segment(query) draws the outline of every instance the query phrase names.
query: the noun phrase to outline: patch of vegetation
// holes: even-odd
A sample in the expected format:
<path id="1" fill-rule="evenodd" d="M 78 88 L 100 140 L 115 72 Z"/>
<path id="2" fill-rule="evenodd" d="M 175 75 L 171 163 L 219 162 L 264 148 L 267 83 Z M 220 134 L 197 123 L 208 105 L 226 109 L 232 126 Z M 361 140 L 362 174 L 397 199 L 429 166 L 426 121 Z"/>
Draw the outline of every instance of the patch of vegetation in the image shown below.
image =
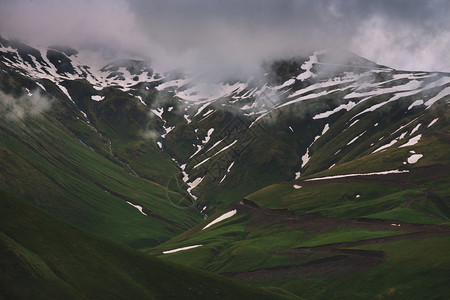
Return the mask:
<path id="1" fill-rule="evenodd" d="M 357 249 L 378 250 L 385 251 L 388 255 L 387 260 L 362 276 L 361 274 L 350 275 L 331 283 L 325 290 L 318 294 L 322 299 L 339 298 L 355 298 L 366 299 L 370 297 L 384 299 L 399 298 L 403 299 L 446 298 L 450 293 L 450 283 L 448 275 L 450 271 L 450 256 L 446 250 L 450 239 L 447 235 L 446 237 L 434 237 L 363 246 Z"/>
<path id="2" fill-rule="evenodd" d="M 382 219 L 397 220 L 403 222 L 409 223 L 426 224 L 439 224 L 443 222 L 441 221 L 412 209 L 398 207 L 391 210 L 386 211 L 365 216 L 365 217 L 370 218 Z"/>
<path id="3" fill-rule="evenodd" d="M 390 236 L 401 234 L 405 232 L 397 231 L 374 231 L 362 228 L 336 228 L 317 235 L 300 244 L 299 247 L 313 247 L 323 245 L 339 243 L 346 242 L 352 242 L 375 238 Z"/>

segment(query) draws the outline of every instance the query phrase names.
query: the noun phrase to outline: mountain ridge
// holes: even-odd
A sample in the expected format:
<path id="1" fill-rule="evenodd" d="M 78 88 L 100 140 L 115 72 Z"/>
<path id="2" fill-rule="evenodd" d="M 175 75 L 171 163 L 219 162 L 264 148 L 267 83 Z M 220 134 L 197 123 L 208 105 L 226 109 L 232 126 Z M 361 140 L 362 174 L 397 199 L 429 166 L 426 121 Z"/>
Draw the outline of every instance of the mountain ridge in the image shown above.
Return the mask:
<path id="1" fill-rule="evenodd" d="M 144 251 L 161 259 L 243 279 L 260 286 L 271 285 L 304 298 L 332 297 L 336 281 L 343 285 L 342 295 L 353 297 L 355 292 L 349 284 L 360 271 L 361 297 L 410 296 L 431 286 L 429 279 L 412 288 L 407 278 L 419 278 L 428 271 L 436 281 L 444 282 L 437 274 L 448 272 L 448 256 L 424 257 L 426 264 L 417 263 L 417 269 L 408 269 L 401 256 L 418 262 L 421 258 L 416 255 L 429 240 L 436 255 L 447 244 L 450 191 L 448 187 L 450 74 L 439 72 L 412 72 L 395 70 L 369 61 L 351 53 L 318 51 L 306 57 L 277 60 L 264 65 L 262 73 L 243 80 L 236 79 L 214 82 L 208 74 L 187 74 L 179 70 L 163 72 L 153 69 L 151 62 L 128 60 L 89 65 L 82 64 L 83 50 L 21 46 L 0 39 L 0 109 L 5 118 L 0 121 L 2 183 L 0 187 L 77 226 L 111 240 Z M 405 274 L 387 282 L 370 283 L 371 276 L 378 278 L 395 271 L 396 267 Z M 332 274 L 345 273 L 342 281 Z M 310 265 L 317 266 L 317 271 L 308 271 Z M 428 228 L 433 228 L 435 236 L 429 236 Z M 314 277 L 302 277 L 301 270 Z M 368 262 L 371 268 L 361 268 Z M 391 241 L 401 246 L 392 247 Z"/>
<path id="2" fill-rule="evenodd" d="M 247 135 L 251 128 L 262 119 L 268 121 L 276 117 L 291 105 L 294 112 L 298 103 L 305 102 L 301 112 L 297 111 L 305 121 L 313 114 L 312 119 L 318 122 L 329 119 L 343 111 L 350 111 L 375 97 L 391 93 L 394 97 L 371 106 L 353 116 L 351 120 L 365 113 L 378 110 L 387 104 L 415 94 L 422 93 L 449 84 L 449 76 L 440 73 L 400 72 L 376 64 L 352 54 L 344 53 L 317 52 L 306 59 L 274 62 L 271 73 L 285 76 L 272 79 L 269 73 L 264 74 L 278 86 L 269 86 L 259 79 L 231 84 L 196 84 L 194 79 L 178 73 L 175 77 L 158 75 L 143 61 L 120 61 L 110 63 L 96 71 L 89 67 L 65 61 L 71 57 L 75 57 L 79 54 L 71 50 L 69 57 L 59 51 L 60 58 L 65 57 L 64 61 L 52 59 L 53 67 L 43 59 L 45 50 L 41 49 L 37 58 L 33 59 L 17 50 L 16 59 L 28 57 L 22 64 L 14 66 L 28 76 L 48 79 L 48 74 L 52 74 L 57 86 L 78 109 L 88 124 L 91 118 L 110 119 L 107 123 L 117 134 L 121 131 L 114 122 L 120 120 L 126 128 L 126 135 L 132 134 L 136 136 L 140 134 L 156 138 L 158 147 L 171 155 L 171 159 L 179 162 L 178 169 L 182 164 L 186 168 L 180 171 L 192 198 L 198 198 L 192 191 L 203 180 L 206 170 L 198 172 L 198 168 L 222 152 L 228 152 L 226 147 L 236 148 L 241 142 L 237 140 L 224 140 L 230 134 L 226 129 L 219 133 L 212 127 L 203 131 L 204 137 L 197 136 L 197 142 L 189 146 L 186 142 L 184 148 L 193 147 L 188 156 L 185 150 L 181 151 L 170 138 L 177 135 L 176 144 L 187 139 L 179 136 L 178 129 L 186 136 L 186 127 L 194 137 L 200 128 L 191 129 L 192 118 L 200 119 L 196 123 L 209 119 L 216 114 L 223 114 L 215 122 L 227 116 L 227 110 L 238 113 L 240 125 L 227 125 L 240 134 Z M 117 87 L 113 94 L 125 99 L 129 96 L 139 101 L 145 107 L 133 106 L 131 100 L 117 100 L 113 105 L 107 105 L 105 113 L 98 113 L 111 88 L 104 85 Z M 88 96 L 84 94 L 77 94 L 77 90 L 86 90 L 85 86 L 70 91 L 67 80 L 74 82 L 80 79 L 87 80 L 93 88 L 89 92 L 92 101 L 87 100 Z M 297 164 L 302 166 L 292 173 L 300 174 L 300 169 L 305 168 L 308 158 L 311 145 L 297 150 L 300 160 Z M 330 94 L 336 95 L 330 99 L 341 97 L 349 102 L 337 105 L 325 98 L 327 104 L 313 100 L 323 98 Z M 439 99 L 431 99 L 420 103 L 416 100 L 408 106 L 408 111 L 415 107 L 428 107 Z M 4 45 L 2 49 L 4 59 L 7 63 L 15 52 Z M 215 181 L 224 182 L 228 174 L 222 170 L 213 176 Z M 128 112 L 135 120 L 131 121 L 128 116 L 112 111 L 127 107 L 133 110 Z M 41 71 L 31 71 L 24 66 L 28 65 L 38 70 L 38 62 L 43 62 Z M 326 105 L 333 105 L 327 110 L 315 113 L 315 106 L 326 108 Z M 218 151 L 211 151 L 220 141 L 223 148 Z M 391 85 L 391 82 L 399 82 L 400 86 L 382 87 Z M 362 89 L 361 82 L 366 82 L 363 86 L 368 92 L 358 92 Z M 383 75 L 387 80 L 377 83 L 377 76 L 383 80 Z M 336 61 L 347 61 L 347 64 L 337 64 Z M 287 123 L 290 132 L 294 131 L 293 127 Z M 65 67 L 65 74 L 57 69 Z M 185 121 L 184 125 L 180 119 L 182 113 Z M 134 132 L 130 132 L 130 126 L 135 126 Z M 54 50 L 46 55 L 54 56 Z M 234 162 L 230 160 L 226 169 Z M 25 47 L 28 52 L 37 53 Z M 93 109 L 97 112 L 84 112 Z M 400 84 L 406 80 L 410 80 L 405 84 Z M 73 100 L 70 92 L 75 95 Z M 330 123 L 323 122 L 322 126 Z M 357 83 L 357 87 L 351 83 Z M 329 91 L 333 87 L 339 87 Z"/>

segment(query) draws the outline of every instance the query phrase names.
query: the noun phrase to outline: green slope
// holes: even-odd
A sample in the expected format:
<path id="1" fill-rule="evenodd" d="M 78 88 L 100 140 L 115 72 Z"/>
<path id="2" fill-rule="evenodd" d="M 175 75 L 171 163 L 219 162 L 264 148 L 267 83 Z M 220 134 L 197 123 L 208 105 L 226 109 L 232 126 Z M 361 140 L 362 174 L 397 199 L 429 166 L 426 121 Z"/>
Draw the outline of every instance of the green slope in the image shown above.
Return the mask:
<path id="1" fill-rule="evenodd" d="M 446 122 L 441 122 L 445 126 L 423 133 L 423 138 L 415 146 L 401 148 L 391 147 L 380 153 L 363 155 L 322 172 L 306 176 L 294 181 L 271 185 L 251 194 L 229 206 L 227 210 L 237 209 L 237 214 L 204 230 L 204 226 L 225 212 L 217 213 L 187 232 L 150 250 L 149 253 L 168 261 L 172 261 L 220 273 L 263 286 L 275 286 L 307 299 L 340 299 L 344 298 L 369 299 L 383 299 L 398 298 L 405 299 L 446 298 L 450 293 L 448 282 L 450 271 L 450 258 L 444 249 L 449 246 L 450 229 L 449 224 L 450 175 L 448 137 L 437 132 L 446 130 Z M 312 181 L 307 179 L 346 174 L 389 170 L 401 168 L 405 173 L 385 175 L 361 176 Z M 161 251 L 197 244 L 204 245 L 187 251 L 161 255 Z M 402 164 L 411 155 L 411 150 L 425 155 L 415 164 Z M 320 162 L 321 156 L 316 156 L 315 162 Z M 423 123 L 428 124 L 432 114 Z"/>
<path id="2" fill-rule="evenodd" d="M 90 234 L 61 221 L 9 194 L 0 191 L 0 298 L 9 299 L 172 299 L 209 299 L 213 298 L 230 299 L 244 298 L 271 299 L 281 298 L 283 296 L 226 278 L 164 262 L 131 249 Z"/>
<path id="3" fill-rule="evenodd" d="M 172 175 L 166 168 L 175 169 L 168 156 L 151 147 L 152 142 L 137 138 L 130 134 L 129 140 L 117 137 L 112 130 L 101 133 L 92 127 L 77 109 L 55 85 L 49 82 L 44 82 L 47 92 L 39 94 L 36 83 L 15 73 L 1 75 L 3 87 L 8 93 L 0 92 L 1 102 L 0 111 L 3 117 L 0 121 L 0 187 L 71 223 L 120 243 L 137 248 L 143 248 L 158 244 L 180 233 L 196 224 L 202 218 L 194 208 L 181 209 L 173 205 L 167 196 L 168 188 L 151 180 L 148 172 L 138 177 L 128 165 L 126 160 L 118 158 L 114 152 L 117 144 L 123 145 L 132 141 L 142 144 L 144 149 L 139 161 L 156 160 L 162 169 L 150 169 L 157 174 L 161 174 L 161 180 Z M 30 106 L 30 101 L 40 101 L 48 104 L 45 110 L 37 110 L 36 106 Z M 143 207 L 146 217 L 126 202 Z M 35 93 L 31 98 L 23 93 L 26 86 Z M 26 112 L 22 115 L 13 114 L 21 109 Z M 158 156 L 153 157 L 152 153 L 158 152 Z M 143 168 L 148 165 L 142 162 Z"/>

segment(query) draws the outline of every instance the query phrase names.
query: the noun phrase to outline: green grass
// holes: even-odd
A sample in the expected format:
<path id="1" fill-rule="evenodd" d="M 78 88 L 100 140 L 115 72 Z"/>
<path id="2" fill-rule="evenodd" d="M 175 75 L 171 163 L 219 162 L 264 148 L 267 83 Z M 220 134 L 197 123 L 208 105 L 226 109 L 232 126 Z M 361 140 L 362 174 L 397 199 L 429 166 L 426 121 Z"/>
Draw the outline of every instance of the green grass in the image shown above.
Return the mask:
<path id="1" fill-rule="evenodd" d="M 52 299 L 56 298 L 73 299 L 87 298 L 92 299 L 172 299 L 176 298 L 191 299 L 209 299 L 216 297 L 227 299 L 242 297 L 265 299 L 283 298 L 278 293 L 262 290 L 240 282 L 223 277 L 165 262 L 137 251 L 83 231 L 57 219 L 0 190 L 0 297 L 7 299 Z"/>
<path id="2" fill-rule="evenodd" d="M 204 231 L 199 230 L 211 220 L 220 215 L 219 213 L 186 233 L 163 244 L 167 249 L 158 247 L 149 253 L 157 255 L 163 250 L 195 244 L 204 244 L 201 247 L 168 255 L 158 256 L 165 260 L 177 262 L 216 272 L 246 272 L 255 270 L 277 268 L 303 264 L 338 255 L 334 252 L 306 253 L 294 249 L 298 247 L 310 247 L 349 242 L 363 242 L 368 239 L 379 238 L 403 234 L 403 231 L 375 230 L 364 228 L 331 227 L 325 231 L 320 226 L 305 225 L 305 231 L 272 223 L 257 227 L 251 217 L 239 214 Z M 446 198 L 448 191 L 447 181 L 442 176 L 417 178 L 412 175 L 411 181 L 384 183 L 378 183 L 354 180 L 349 182 L 331 182 L 325 181 L 308 184 L 299 189 L 292 188 L 294 183 L 274 184 L 245 197 L 263 207 L 275 209 L 288 209 L 297 215 L 319 214 L 323 217 L 340 219 L 369 218 L 390 219 L 407 223 L 430 224 L 445 224 Z M 415 292 L 397 292 L 418 272 L 429 272 L 446 276 L 437 268 L 421 265 L 416 271 L 392 281 L 393 290 L 372 282 L 372 270 L 348 272 L 341 276 L 321 274 L 296 277 L 287 277 L 282 279 L 268 275 L 263 279 L 250 279 L 251 282 L 260 286 L 275 286 L 305 299 L 351 298 L 370 299 L 378 297 L 385 298 L 391 294 L 397 296 L 410 295 Z M 421 245 L 415 250 L 413 240 L 400 243 L 400 248 L 407 244 L 410 249 L 386 249 L 388 257 L 396 251 L 402 251 L 411 258 L 413 264 Z M 412 288 L 418 295 L 440 295 L 442 287 L 436 293 L 423 291 L 428 287 L 434 286 L 429 280 Z M 389 267 L 390 272 L 410 272 L 409 266 L 399 264 L 394 267 Z M 361 287 L 352 290 L 351 283 L 354 277 L 361 280 Z M 412 199 L 419 199 L 409 208 L 403 207 Z M 341 288 L 336 282 L 342 283 L 346 288 L 342 291 L 333 291 Z M 380 271 L 377 276 L 382 277 L 385 271 Z M 429 193 L 431 187 L 436 187 L 433 193 Z M 436 255 L 443 250 L 436 250 Z M 388 261 L 379 265 L 384 266 Z M 428 214 L 421 211 L 425 209 Z"/>
<path id="3" fill-rule="evenodd" d="M 291 184 L 281 184 L 273 185 L 247 196 L 247 198 L 262 206 L 275 209 L 288 209 L 298 215 L 310 213 L 318 213 L 327 217 L 346 219 L 362 217 L 371 212 L 382 212 L 406 204 L 407 200 L 422 194 L 422 189 L 418 188 L 413 188 L 402 190 L 394 185 L 383 185 L 375 183 L 357 182 L 330 182 L 324 181 L 319 184 L 304 186 L 299 189 L 294 189 Z"/>
<path id="4" fill-rule="evenodd" d="M 412 209 L 399 207 L 391 210 L 373 214 L 371 214 L 364 217 L 369 218 L 382 219 L 397 220 L 403 222 L 409 223 L 424 224 L 440 224 L 444 222 L 432 217 Z"/>
<path id="5" fill-rule="evenodd" d="M 280 265 L 289 265 L 292 261 L 285 255 L 276 254 L 274 251 L 289 248 L 299 243 L 300 239 L 305 233 L 301 231 L 288 229 L 280 225 L 270 225 L 250 230 L 247 228 L 249 224 L 249 216 L 244 214 L 240 215 L 238 214 L 211 227 L 202 231 L 199 226 L 192 229 L 186 234 L 180 236 L 152 249 L 149 253 L 157 255 L 163 251 L 198 244 L 202 244 L 203 246 L 189 250 L 168 254 L 158 256 L 165 260 L 172 261 L 207 270 L 218 272 L 236 272 Z"/>
<path id="6" fill-rule="evenodd" d="M 68 128 L 74 124 L 82 124 L 79 130 L 95 135 L 97 140 L 101 139 L 89 127 L 74 117 L 61 123 L 50 113 L 34 119 L 30 118 L 15 122 L 5 119 L 0 120 L 0 162 L 1 176 L 0 187 L 7 190 L 76 225 L 115 241 L 138 248 L 143 248 L 156 245 L 188 229 L 201 220 L 200 214 L 193 209 L 181 209 L 173 206 L 166 195 L 167 191 L 165 186 L 148 180 L 136 177 L 125 165 L 110 157 L 103 156 L 100 151 L 93 151 L 81 143 Z M 153 215 L 162 217 L 169 221 L 151 217 L 145 217 L 136 209 L 126 203 L 126 201 L 136 203 L 152 211 Z M 59 109 L 56 103 L 55 110 Z"/>
<path id="7" fill-rule="evenodd" d="M 353 298 L 366 299 L 370 298 L 387 299 L 446 299 L 450 293 L 450 256 L 447 250 L 450 241 L 450 237 L 444 236 L 394 242 L 357 247 L 362 249 L 386 251 L 388 255 L 387 260 L 361 276 L 361 274 L 352 275 L 332 283 L 325 292 L 320 294 L 320 298 L 326 299 L 333 298 Z"/>
<path id="8" fill-rule="evenodd" d="M 323 245 L 339 243 L 346 242 L 352 242 L 370 239 L 402 234 L 405 232 L 397 231 L 372 231 L 367 229 L 361 228 L 336 228 L 317 235 L 300 244 L 299 247 L 313 247 Z"/>

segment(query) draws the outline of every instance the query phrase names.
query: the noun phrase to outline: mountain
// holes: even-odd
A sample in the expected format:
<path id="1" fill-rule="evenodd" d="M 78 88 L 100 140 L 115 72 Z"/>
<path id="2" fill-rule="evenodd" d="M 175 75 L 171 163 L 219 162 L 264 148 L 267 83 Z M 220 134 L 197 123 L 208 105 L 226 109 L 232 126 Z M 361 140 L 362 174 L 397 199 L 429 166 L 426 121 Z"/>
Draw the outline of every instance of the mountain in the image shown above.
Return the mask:
<path id="1" fill-rule="evenodd" d="M 1 188 L 74 225 L 110 240 L 141 250 L 162 259 L 248 281 L 256 285 L 277 287 L 303 298 L 444 297 L 448 295 L 450 259 L 444 250 L 449 244 L 449 128 L 450 74 L 435 72 L 412 72 L 395 70 L 344 51 L 318 51 L 308 56 L 270 61 L 263 64 L 261 73 L 245 79 L 230 75 L 227 80 L 217 80 L 214 71 L 197 74 L 159 69 L 151 62 L 135 58 L 106 61 L 98 52 L 57 47 L 33 47 L 19 41 L 0 39 L 1 141 Z M 174 253 L 166 251 L 191 247 Z"/>

